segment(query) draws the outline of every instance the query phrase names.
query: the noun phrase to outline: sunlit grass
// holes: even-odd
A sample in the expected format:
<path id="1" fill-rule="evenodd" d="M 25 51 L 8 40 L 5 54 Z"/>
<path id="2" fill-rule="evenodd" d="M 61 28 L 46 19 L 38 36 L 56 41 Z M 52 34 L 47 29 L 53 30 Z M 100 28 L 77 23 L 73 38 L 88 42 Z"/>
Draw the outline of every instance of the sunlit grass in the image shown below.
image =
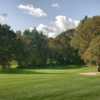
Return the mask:
<path id="1" fill-rule="evenodd" d="M 81 76 L 80 73 L 83 72 L 87 72 L 96 71 L 96 68 L 94 67 L 86 68 L 88 67 L 83 67 L 81 68 L 62 69 L 24 69 L 16 69 L 18 70 L 13 69 L 12 71 L 6 72 L 0 72 L 0 100 L 99 100 L 100 96 L 100 77 L 98 76 Z"/>

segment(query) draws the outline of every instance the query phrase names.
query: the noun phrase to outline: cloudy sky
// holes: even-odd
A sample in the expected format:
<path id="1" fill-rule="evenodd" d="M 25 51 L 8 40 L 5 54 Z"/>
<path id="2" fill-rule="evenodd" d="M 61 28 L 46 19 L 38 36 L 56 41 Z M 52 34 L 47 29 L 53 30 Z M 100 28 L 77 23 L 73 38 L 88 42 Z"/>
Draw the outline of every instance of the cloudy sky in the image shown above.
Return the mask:
<path id="1" fill-rule="evenodd" d="M 58 34 L 63 31 L 68 29 L 75 28 L 78 24 L 81 19 L 85 16 L 87 15 L 88 16 L 100 15 L 100 0 L 0 0 L 0 23 L 4 24 L 6 23 L 11 26 L 14 30 L 23 30 L 27 28 L 32 29 L 35 25 L 39 31 L 44 31 L 45 33 L 49 33 L 50 36 L 52 36 L 56 34 Z"/>

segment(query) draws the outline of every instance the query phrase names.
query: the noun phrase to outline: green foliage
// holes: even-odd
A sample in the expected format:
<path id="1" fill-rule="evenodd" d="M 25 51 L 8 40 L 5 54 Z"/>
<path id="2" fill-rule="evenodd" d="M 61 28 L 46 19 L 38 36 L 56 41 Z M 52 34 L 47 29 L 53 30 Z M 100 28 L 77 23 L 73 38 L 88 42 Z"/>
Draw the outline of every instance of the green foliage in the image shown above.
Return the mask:
<path id="1" fill-rule="evenodd" d="M 22 36 L 18 38 L 16 42 L 15 49 L 15 59 L 17 62 L 19 67 L 20 66 L 22 67 L 28 65 L 29 63 L 29 58 L 30 60 L 28 46 L 27 45 L 23 39 L 22 40 L 23 37 Z"/>
<path id="2" fill-rule="evenodd" d="M 90 48 L 94 48 L 94 46 L 98 45 L 97 41 L 94 42 L 96 43 L 93 42 L 95 38 L 100 36 L 100 16 L 95 16 L 91 18 L 85 18 L 85 20 L 81 21 L 80 25 L 77 27 L 74 37 L 72 38 L 72 42 L 71 42 L 73 47 L 77 49 L 78 49 L 82 59 L 84 59 L 84 61 L 88 63 L 91 62 L 93 56 L 93 60 L 94 59 L 93 55 L 95 54 L 90 50 Z M 94 49 L 98 49 L 97 47 Z M 99 49 L 98 51 L 100 52 Z"/>
<path id="3" fill-rule="evenodd" d="M 9 68 L 10 66 L 10 61 L 13 60 L 14 56 L 14 47 L 16 39 L 16 34 L 12 31 L 8 25 L 0 25 L 0 64 L 2 67 L 3 68 Z"/>
<path id="4" fill-rule="evenodd" d="M 75 31 L 74 29 L 70 30 L 69 30 L 60 34 L 60 35 L 53 39 L 51 37 L 49 40 L 49 47 L 50 53 L 49 51 L 50 55 L 49 56 L 52 61 L 56 61 L 53 63 L 60 64 L 80 64 L 81 62 L 80 58 L 78 54 L 77 50 L 76 50 L 71 46 L 70 42 L 73 35 Z"/>
<path id="5" fill-rule="evenodd" d="M 41 66 L 39 65 L 54 64 L 63 64 L 61 65 L 70 64 L 83 64 L 83 59 L 85 63 L 96 63 L 98 66 L 100 61 L 99 62 L 100 57 L 99 53 L 100 49 L 99 50 L 100 44 L 99 45 L 100 29 L 100 16 L 96 16 L 89 18 L 86 16 L 80 23 L 78 27 L 75 29 L 71 29 L 61 33 L 61 34 L 54 38 L 50 38 L 42 34 L 44 33 L 40 32 L 38 32 L 35 27 L 34 30 L 30 31 L 31 30 L 26 30 L 22 33 L 21 31 L 17 31 L 16 34 L 11 30 L 9 26 L 5 25 L 0 25 L 0 65 L 2 65 L 4 69 L 10 67 L 10 63 L 13 61 L 16 61 L 19 66 L 24 67 L 26 66 L 31 67 L 32 65 Z"/>
<path id="6" fill-rule="evenodd" d="M 100 36 L 98 36 L 94 38 L 90 44 L 90 45 L 87 51 L 87 55 L 90 56 L 86 59 L 92 62 L 96 62 L 95 63 L 100 65 Z"/>
<path id="7" fill-rule="evenodd" d="M 20 63 L 23 63 L 18 65 L 22 66 L 26 66 L 31 65 L 29 66 L 34 65 L 40 65 L 44 64 L 45 65 L 47 61 L 48 44 L 47 44 L 48 42 L 46 41 L 48 41 L 46 36 L 45 36 L 41 33 L 40 33 L 35 29 L 31 31 L 27 30 L 24 31 L 23 36 L 20 36 L 23 38 L 17 41 L 19 41 L 18 44 L 19 47 L 18 50 L 20 53 L 19 52 L 18 58 L 20 59 L 16 60 Z M 23 52 L 20 52 L 21 50 Z"/>

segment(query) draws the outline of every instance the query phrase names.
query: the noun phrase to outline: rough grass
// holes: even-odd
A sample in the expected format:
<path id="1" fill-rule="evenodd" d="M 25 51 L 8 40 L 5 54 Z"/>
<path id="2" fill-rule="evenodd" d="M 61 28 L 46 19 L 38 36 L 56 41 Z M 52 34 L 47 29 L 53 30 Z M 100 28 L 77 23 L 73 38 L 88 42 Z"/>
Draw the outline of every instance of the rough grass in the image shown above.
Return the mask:
<path id="1" fill-rule="evenodd" d="M 40 69 L 30 70 L 26 69 L 21 70 L 21 69 L 9 71 L 8 72 L 2 71 L 0 73 L 0 100 L 100 100 L 100 76 L 92 76 L 94 77 L 86 76 L 81 76 L 80 73 L 83 72 L 87 72 L 96 71 L 96 69 L 94 68 L 87 68 L 81 67 L 83 68 L 79 68 L 73 69 L 75 68 L 67 69 L 56 69 Z"/>

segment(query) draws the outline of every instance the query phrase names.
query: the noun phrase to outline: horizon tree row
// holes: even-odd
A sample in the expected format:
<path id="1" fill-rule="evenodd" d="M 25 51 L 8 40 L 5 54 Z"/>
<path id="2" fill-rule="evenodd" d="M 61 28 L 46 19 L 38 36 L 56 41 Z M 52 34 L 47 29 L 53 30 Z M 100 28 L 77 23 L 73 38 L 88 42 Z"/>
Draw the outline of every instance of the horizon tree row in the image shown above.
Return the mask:
<path id="1" fill-rule="evenodd" d="M 85 17 L 80 23 L 76 29 L 71 29 L 61 33 L 61 34 L 54 38 L 50 38 L 43 34 L 43 32 L 38 32 L 35 27 L 34 30 L 30 31 L 31 30 L 26 30 L 22 33 L 21 31 L 14 32 L 8 25 L 0 25 L 0 65 L 3 67 L 1 68 L 7 69 L 11 67 L 10 65 L 12 61 L 16 61 L 19 67 L 23 67 L 23 68 L 27 67 L 28 68 L 37 66 L 42 67 L 46 65 L 53 64 L 51 65 L 58 64 L 85 64 L 93 64 L 98 66 L 98 72 L 100 69 L 99 70 L 100 62 L 100 16 L 95 16 L 93 17 Z"/>

